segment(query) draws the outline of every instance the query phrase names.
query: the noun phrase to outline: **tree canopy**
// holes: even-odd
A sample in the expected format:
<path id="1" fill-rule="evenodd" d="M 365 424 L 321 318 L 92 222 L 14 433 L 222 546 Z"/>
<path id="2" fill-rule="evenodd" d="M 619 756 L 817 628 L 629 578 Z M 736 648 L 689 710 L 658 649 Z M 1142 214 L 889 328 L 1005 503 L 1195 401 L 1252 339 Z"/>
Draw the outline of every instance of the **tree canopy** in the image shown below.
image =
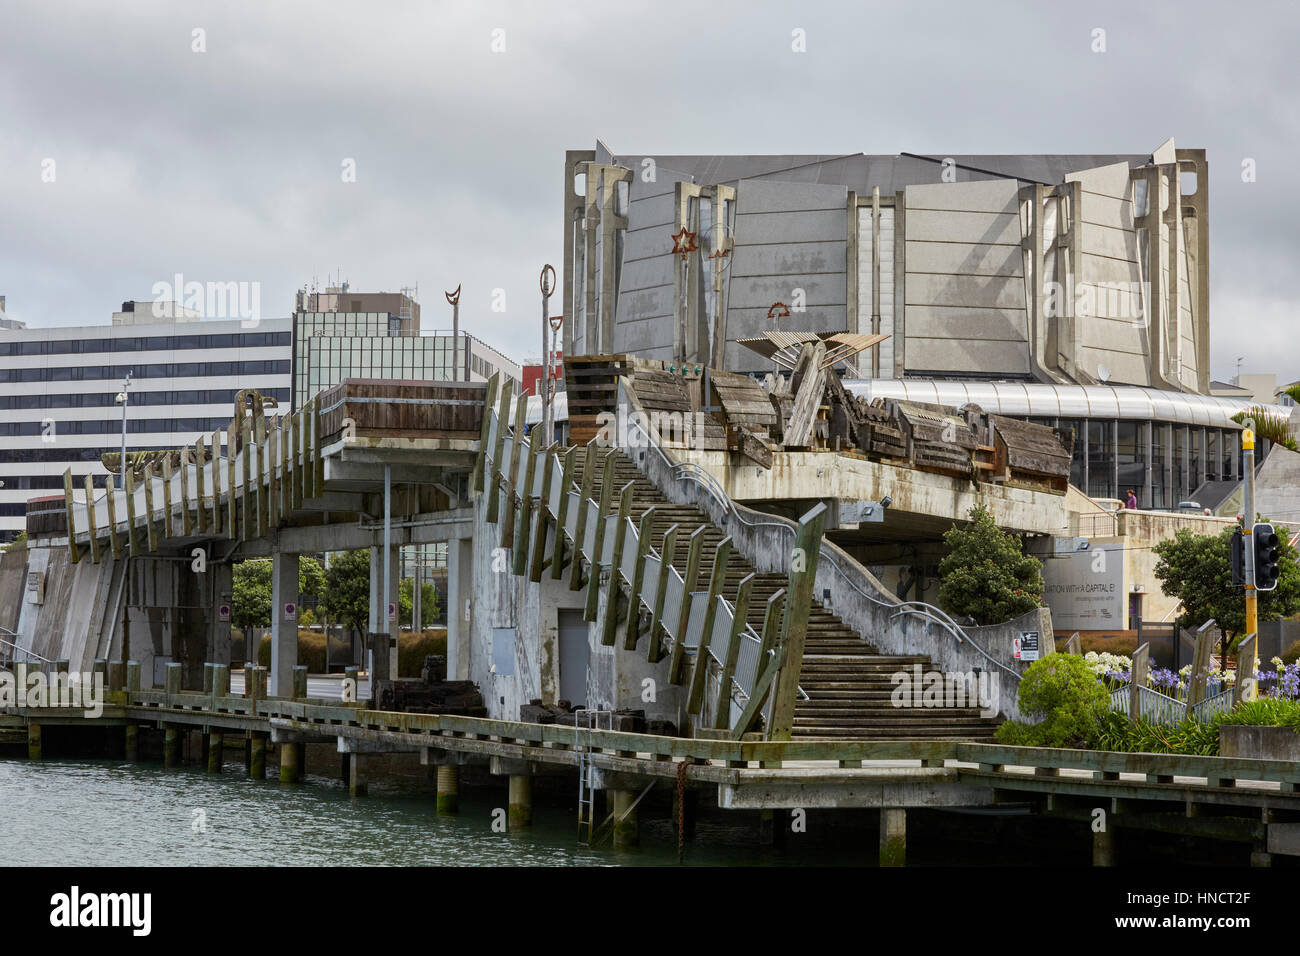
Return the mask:
<path id="1" fill-rule="evenodd" d="M 951 615 L 973 617 L 979 625 L 999 624 L 1040 606 L 1044 587 L 1040 561 L 1031 555 L 1024 554 L 1019 539 L 999 528 L 985 507 L 975 507 L 969 513 L 971 523 L 964 527 L 955 526 L 943 536 L 948 552 L 938 567 L 940 577 L 939 602 Z"/>
<path id="2" fill-rule="evenodd" d="M 1212 617 L 1231 645 L 1245 635 L 1245 604 L 1243 587 L 1231 584 L 1231 553 L 1234 528 L 1228 528 L 1217 535 L 1198 535 L 1186 528 L 1179 528 L 1173 538 L 1158 543 L 1152 549 L 1158 560 L 1153 573 L 1165 594 L 1179 600 L 1183 606 L 1176 622 L 1180 628 L 1196 628 Z M 1279 576 L 1276 589 L 1258 593 L 1258 619 L 1264 622 L 1300 612 L 1300 569 L 1297 565 L 1297 550 L 1289 542 L 1287 528 L 1275 527 L 1279 540 Z"/>
<path id="3" fill-rule="evenodd" d="M 252 559 L 235 564 L 232 573 L 231 623 L 238 628 L 263 627 L 271 625 L 272 589 L 272 559 Z M 302 555 L 299 560 L 299 599 L 319 597 L 325 588 L 325 576 L 319 562 L 310 556 Z"/>
<path id="4" fill-rule="evenodd" d="M 359 549 L 335 554 L 324 574 L 325 588 L 319 603 L 320 610 L 332 620 L 355 630 L 366 630 L 369 624 L 370 574 L 370 560 L 368 550 Z"/>
<path id="5" fill-rule="evenodd" d="M 421 625 L 426 627 L 439 616 L 441 611 L 440 600 L 437 590 L 431 582 L 425 582 L 421 590 L 422 604 Z M 412 626 L 413 618 L 413 602 L 414 578 L 403 578 L 399 584 L 399 622 L 404 626 Z"/>

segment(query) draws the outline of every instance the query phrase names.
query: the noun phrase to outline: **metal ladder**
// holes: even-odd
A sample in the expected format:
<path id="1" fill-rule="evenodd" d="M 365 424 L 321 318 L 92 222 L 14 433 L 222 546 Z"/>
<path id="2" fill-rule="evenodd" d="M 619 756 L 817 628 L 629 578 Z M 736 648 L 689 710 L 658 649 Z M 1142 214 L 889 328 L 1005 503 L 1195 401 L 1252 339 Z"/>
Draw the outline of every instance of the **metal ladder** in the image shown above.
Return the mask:
<path id="1" fill-rule="evenodd" d="M 578 844 L 585 846 L 592 846 L 596 827 L 595 814 L 595 791 L 592 786 L 592 772 L 594 768 L 592 757 L 592 731 L 598 728 L 600 712 L 583 709 L 575 710 L 575 749 L 579 756 L 578 771 Z M 584 738 L 583 729 L 587 732 Z"/>

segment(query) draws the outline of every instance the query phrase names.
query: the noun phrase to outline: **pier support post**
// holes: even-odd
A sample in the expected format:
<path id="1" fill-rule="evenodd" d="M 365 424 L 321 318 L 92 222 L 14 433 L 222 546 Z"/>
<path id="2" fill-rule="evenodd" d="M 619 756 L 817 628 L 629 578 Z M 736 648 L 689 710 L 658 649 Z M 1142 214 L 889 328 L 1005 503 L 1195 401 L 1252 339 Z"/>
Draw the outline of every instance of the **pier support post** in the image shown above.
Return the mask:
<path id="1" fill-rule="evenodd" d="M 613 845 L 617 848 L 635 847 L 639 842 L 637 811 L 634 805 L 637 797 L 635 790 L 611 790 L 614 819 L 613 824 Z"/>
<path id="2" fill-rule="evenodd" d="M 454 815 L 459 813 L 459 765 L 452 763 L 444 763 L 437 766 L 437 795 L 436 799 L 437 813 L 441 815 Z"/>
<path id="3" fill-rule="evenodd" d="M 902 808 L 881 808 L 880 813 L 879 865 L 883 867 L 897 867 L 906 866 L 906 810 Z"/>
<path id="4" fill-rule="evenodd" d="M 1093 832 L 1092 839 L 1092 866 L 1097 867 L 1113 867 L 1115 863 L 1115 841 L 1114 830 L 1108 827 L 1106 830 Z"/>
<path id="5" fill-rule="evenodd" d="M 124 729 L 124 748 L 125 760 L 128 762 L 137 762 L 139 759 L 139 725 L 129 724 Z"/>
<path id="6" fill-rule="evenodd" d="M 180 729 L 172 725 L 165 725 L 164 730 L 164 768 L 174 768 L 180 764 L 181 737 Z"/>
<path id="7" fill-rule="evenodd" d="M 42 760 L 42 732 L 41 725 L 36 722 L 29 722 L 27 730 L 28 756 L 29 760 L 38 761 Z"/>
<path id="8" fill-rule="evenodd" d="M 267 742 L 266 735 L 260 732 L 254 732 L 247 743 L 250 749 L 249 766 L 249 778 L 259 780 L 265 779 L 266 747 Z"/>
<path id="9" fill-rule="evenodd" d="M 296 783 L 300 781 L 299 756 L 298 745 L 290 742 L 280 743 L 280 783 Z"/>
<path id="10" fill-rule="evenodd" d="M 368 782 L 366 772 L 366 754 L 353 751 L 347 754 L 348 762 L 348 784 L 350 794 L 355 797 L 368 795 Z"/>
<path id="11" fill-rule="evenodd" d="M 509 775 L 508 782 L 508 824 L 511 829 L 529 828 L 532 824 L 532 799 L 531 776 L 527 773 Z"/>
<path id="12" fill-rule="evenodd" d="M 306 700 L 308 695 L 308 668 L 304 665 L 297 665 L 293 667 L 292 676 L 292 681 L 293 687 L 292 694 L 294 701 L 299 701 Z"/>
<path id="13" fill-rule="evenodd" d="M 208 736 L 207 759 L 207 773 L 221 773 L 223 760 L 223 735 L 218 732 L 210 732 Z"/>
<path id="14" fill-rule="evenodd" d="M 287 700 L 293 696 L 293 669 L 297 664 L 297 606 L 299 599 L 299 555 L 276 550 L 272 554 L 271 662 L 270 689 L 273 696 Z"/>

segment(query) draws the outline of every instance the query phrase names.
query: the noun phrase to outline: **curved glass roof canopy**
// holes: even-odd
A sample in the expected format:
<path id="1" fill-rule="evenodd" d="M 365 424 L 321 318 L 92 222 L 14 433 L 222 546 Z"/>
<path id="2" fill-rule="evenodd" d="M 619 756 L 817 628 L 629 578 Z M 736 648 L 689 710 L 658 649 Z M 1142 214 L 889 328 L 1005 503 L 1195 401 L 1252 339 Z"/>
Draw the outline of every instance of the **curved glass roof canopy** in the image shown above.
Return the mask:
<path id="1" fill-rule="evenodd" d="M 869 399 L 883 398 L 960 407 L 968 403 L 976 404 L 985 412 L 1013 416 L 1150 420 L 1219 427 L 1240 428 L 1230 417 L 1250 407 L 1261 407 L 1286 420 L 1293 409 L 1286 406 L 1272 405 L 1258 406 L 1245 400 L 1168 391 L 1139 386 L 1061 385 L 1042 383 L 875 379 L 871 380 L 845 380 L 843 384 L 850 393 Z"/>

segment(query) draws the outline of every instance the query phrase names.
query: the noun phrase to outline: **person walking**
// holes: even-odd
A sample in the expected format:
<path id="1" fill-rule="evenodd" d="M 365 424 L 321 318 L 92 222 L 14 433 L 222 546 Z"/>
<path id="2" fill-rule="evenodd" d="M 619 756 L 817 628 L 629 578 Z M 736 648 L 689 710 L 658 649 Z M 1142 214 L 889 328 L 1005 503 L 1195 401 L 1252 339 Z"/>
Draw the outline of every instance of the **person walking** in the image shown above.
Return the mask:
<path id="1" fill-rule="evenodd" d="M 1125 505 L 1126 509 L 1131 509 L 1136 510 L 1138 506 L 1137 498 L 1133 489 L 1129 489 L 1127 492 L 1127 497 Z"/>

